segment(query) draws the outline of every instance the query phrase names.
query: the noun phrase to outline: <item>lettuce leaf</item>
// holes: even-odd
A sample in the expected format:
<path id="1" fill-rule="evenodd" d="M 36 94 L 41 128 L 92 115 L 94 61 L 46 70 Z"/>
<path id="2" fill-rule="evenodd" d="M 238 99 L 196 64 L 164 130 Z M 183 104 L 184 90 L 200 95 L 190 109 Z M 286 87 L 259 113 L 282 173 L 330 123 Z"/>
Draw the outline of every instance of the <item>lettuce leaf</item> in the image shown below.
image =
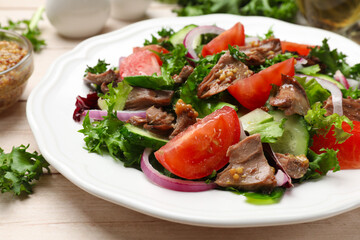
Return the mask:
<path id="1" fill-rule="evenodd" d="M 79 132 L 84 134 L 85 148 L 90 152 L 95 152 L 101 155 L 107 153 L 115 159 L 122 161 L 126 167 L 130 167 L 130 166 L 138 168 L 140 164 L 140 160 L 143 149 L 137 145 L 132 144 L 123 137 L 121 133 L 121 129 L 125 123 L 117 119 L 116 112 L 113 112 L 113 106 L 111 106 L 108 111 L 108 115 L 104 117 L 104 120 L 91 122 L 87 113 L 83 122 L 83 129 L 79 130 Z"/>
<path id="2" fill-rule="evenodd" d="M 105 94 L 100 95 L 101 99 L 99 101 L 100 108 L 104 110 L 108 110 L 109 106 L 113 105 L 113 110 L 123 110 L 125 106 L 126 101 L 130 92 L 131 92 L 132 88 L 129 84 L 124 81 L 117 83 L 117 87 L 112 87 L 113 83 L 107 84 L 109 91 Z"/>
<path id="3" fill-rule="evenodd" d="M 318 102 L 322 102 L 326 100 L 331 95 L 329 91 L 324 88 L 314 79 L 312 79 L 307 82 L 305 77 L 303 78 L 299 77 L 295 77 L 298 82 L 302 85 L 305 91 L 309 101 L 311 107 L 314 103 Z"/>
<path id="4" fill-rule="evenodd" d="M 318 154 L 309 149 L 307 156 L 309 160 L 309 167 L 306 173 L 298 182 L 302 182 L 309 179 L 317 179 L 321 177 L 326 175 L 328 172 L 332 170 L 334 172 L 339 171 L 340 169 L 339 163 L 337 158 L 337 154 L 338 150 L 336 151 L 332 149 L 321 149 L 322 153 Z"/>
<path id="5" fill-rule="evenodd" d="M 27 146 L 22 145 L 19 147 L 14 147 L 10 153 L 4 153 L 4 150 L 0 148 L 0 191 L 3 193 L 8 192 L 12 192 L 16 195 L 19 195 L 24 192 L 29 194 L 32 193 L 32 188 L 34 185 L 34 180 L 39 180 L 40 176 L 44 174 L 43 169 L 45 168 L 50 173 L 49 165 L 41 154 L 39 154 L 35 151 L 36 152 L 31 153 L 27 151 L 29 145 Z"/>
<path id="6" fill-rule="evenodd" d="M 352 135 L 346 132 L 342 128 L 342 123 L 345 122 L 353 128 L 353 124 L 351 120 L 350 120 L 345 116 L 340 116 L 336 113 L 325 117 L 326 109 L 322 108 L 321 103 L 318 102 L 314 104 L 313 103 L 312 107 L 305 116 L 304 118 L 310 126 L 309 132 L 312 134 L 326 135 L 329 131 L 333 124 L 335 128 L 334 135 L 338 143 L 343 143 L 347 138 Z"/>
<path id="7" fill-rule="evenodd" d="M 199 99 L 197 96 L 197 87 L 202 81 L 209 73 L 224 52 L 222 52 L 217 54 L 200 59 L 197 64 L 199 64 L 195 68 L 193 72 L 188 78 L 186 82 L 180 87 L 180 98 L 188 104 L 191 104 L 194 109 L 199 113 L 199 117 L 203 117 L 226 105 L 236 109 L 236 106 L 225 102 L 219 101 L 219 96 L 221 96 L 221 93 L 208 99 Z"/>

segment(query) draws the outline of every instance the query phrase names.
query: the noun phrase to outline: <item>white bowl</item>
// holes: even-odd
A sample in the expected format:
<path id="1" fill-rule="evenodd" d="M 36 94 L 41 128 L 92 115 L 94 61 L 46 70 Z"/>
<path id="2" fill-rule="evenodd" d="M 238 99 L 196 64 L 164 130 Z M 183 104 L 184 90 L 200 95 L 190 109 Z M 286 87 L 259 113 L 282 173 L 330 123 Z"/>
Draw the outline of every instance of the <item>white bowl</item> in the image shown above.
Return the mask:
<path id="1" fill-rule="evenodd" d="M 151 2 L 151 0 L 111 0 L 111 17 L 115 18 L 119 20 L 127 20 L 131 21 L 133 20 L 137 20 L 145 16 L 145 13 Z"/>

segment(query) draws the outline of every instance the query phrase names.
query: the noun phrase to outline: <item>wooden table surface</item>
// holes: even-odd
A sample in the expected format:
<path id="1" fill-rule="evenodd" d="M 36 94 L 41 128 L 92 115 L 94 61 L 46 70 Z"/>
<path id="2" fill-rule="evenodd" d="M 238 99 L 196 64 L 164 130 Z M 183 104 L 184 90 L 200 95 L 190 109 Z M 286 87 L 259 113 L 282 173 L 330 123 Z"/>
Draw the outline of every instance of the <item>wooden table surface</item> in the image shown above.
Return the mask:
<path id="1" fill-rule="evenodd" d="M 309 223 L 281 226 L 231 229 L 198 227 L 180 224 L 157 219 L 128 209 L 100 199 L 80 189 L 65 178 L 53 168 L 52 173 L 43 176 L 34 189 L 34 194 L 24 198 L 20 198 L 7 193 L 0 195 L 0 240 L 16 239 L 125 239 L 247 239 L 360 239 L 360 208 L 343 214 L 326 219 Z M 9 152 L 13 146 L 25 145 L 30 144 L 30 151 L 39 150 L 26 118 L 25 110 L 28 97 L 31 91 L 45 74 L 49 67 L 56 58 L 74 48 L 82 39 L 67 39 L 59 36 L 44 15 L 44 20 L 40 22 L 42 37 L 47 41 L 47 46 L 42 52 L 35 54 L 35 70 L 20 101 L 12 108 L 0 115 L 0 147 Z M 0 0 L 0 23 L 5 24 L 7 20 L 28 19 L 39 6 L 45 4 L 45 0 Z M 168 8 L 154 2 L 149 9 L 149 16 L 170 15 Z M 109 32 L 123 27 L 131 23 L 118 21 L 110 18 L 103 32 Z"/>

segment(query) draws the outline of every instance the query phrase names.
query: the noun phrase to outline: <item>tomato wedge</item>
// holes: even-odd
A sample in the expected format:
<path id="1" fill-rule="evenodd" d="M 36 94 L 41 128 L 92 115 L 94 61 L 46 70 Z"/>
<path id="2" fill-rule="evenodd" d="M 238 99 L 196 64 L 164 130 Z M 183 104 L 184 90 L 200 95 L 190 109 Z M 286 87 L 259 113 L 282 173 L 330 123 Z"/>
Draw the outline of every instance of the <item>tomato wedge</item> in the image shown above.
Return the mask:
<path id="1" fill-rule="evenodd" d="M 123 80 L 123 78 L 128 76 L 149 75 L 156 73 L 157 75 L 161 75 L 161 71 L 160 66 L 163 64 L 160 58 L 157 54 L 152 51 L 155 51 L 161 53 L 168 53 L 169 51 L 162 47 L 157 45 L 149 45 L 144 47 L 137 47 L 133 49 L 133 53 L 120 62 L 119 71 L 120 76 Z"/>
<path id="2" fill-rule="evenodd" d="M 155 157 L 167 170 L 180 177 L 187 179 L 197 179 L 208 176 L 215 170 L 219 170 L 228 163 L 229 159 L 226 155 L 228 147 L 236 143 L 240 140 L 240 126 L 238 117 L 235 110 L 227 106 L 225 106 L 192 125 L 171 140 L 165 145 L 155 152 Z"/>
<path id="3" fill-rule="evenodd" d="M 294 76 L 295 72 L 294 65 L 294 57 L 284 61 L 273 65 L 249 77 L 244 79 L 238 80 L 231 85 L 228 89 L 229 93 L 237 99 L 239 103 L 248 109 L 251 110 L 261 107 L 265 104 L 270 94 L 271 88 L 272 88 L 271 84 L 274 84 L 280 86 L 282 82 L 281 76 L 282 74 L 292 76 Z"/>
<path id="4" fill-rule="evenodd" d="M 161 46 L 160 45 L 152 44 L 153 45 L 149 45 L 142 47 L 134 47 L 133 50 L 134 53 L 139 51 L 148 50 L 155 52 L 167 54 L 165 53 L 169 53 L 169 51 Z M 157 59 L 160 66 L 162 65 L 162 62 L 160 58 L 161 57 L 156 54 L 153 55 L 157 58 Z"/>
<path id="5" fill-rule="evenodd" d="M 216 37 L 203 47 L 201 55 L 204 57 L 208 55 L 213 55 L 227 49 L 229 44 L 232 46 L 236 45 L 239 46 L 243 46 L 245 43 L 245 39 L 244 26 L 240 23 L 236 23 L 233 27 L 227 30 Z"/>
<path id="6" fill-rule="evenodd" d="M 352 134 L 343 144 L 336 143 L 334 136 L 333 137 L 334 131 L 334 126 L 326 136 L 321 136 L 315 135 L 313 138 L 313 146 L 310 148 L 317 153 L 321 153 L 320 148 L 327 148 L 336 150 L 340 150 L 337 155 L 339 163 L 341 169 L 360 169 L 360 149 L 358 146 L 360 142 L 360 121 L 353 121 L 354 127 L 351 132 L 351 128 L 347 123 L 343 123 L 342 127 L 344 131 Z"/>
<path id="7" fill-rule="evenodd" d="M 292 42 L 285 41 L 281 41 L 281 45 L 282 53 L 286 52 L 287 51 L 292 52 L 296 52 L 300 55 L 302 56 L 306 56 L 310 53 L 311 49 L 315 46 L 305 44 L 301 44 Z"/>

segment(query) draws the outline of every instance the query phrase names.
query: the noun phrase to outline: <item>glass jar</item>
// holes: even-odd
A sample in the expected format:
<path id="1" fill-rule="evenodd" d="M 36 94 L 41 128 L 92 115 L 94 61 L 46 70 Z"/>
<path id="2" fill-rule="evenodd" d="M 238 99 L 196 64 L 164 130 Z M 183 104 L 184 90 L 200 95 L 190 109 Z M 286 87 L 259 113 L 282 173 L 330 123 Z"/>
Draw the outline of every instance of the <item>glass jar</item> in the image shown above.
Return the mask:
<path id="1" fill-rule="evenodd" d="M 0 29 L 0 113 L 11 106 L 19 100 L 33 71 L 34 66 L 33 63 L 33 52 L 32 45 L 28 39 L 13 31 L 4 30 Z"/>

